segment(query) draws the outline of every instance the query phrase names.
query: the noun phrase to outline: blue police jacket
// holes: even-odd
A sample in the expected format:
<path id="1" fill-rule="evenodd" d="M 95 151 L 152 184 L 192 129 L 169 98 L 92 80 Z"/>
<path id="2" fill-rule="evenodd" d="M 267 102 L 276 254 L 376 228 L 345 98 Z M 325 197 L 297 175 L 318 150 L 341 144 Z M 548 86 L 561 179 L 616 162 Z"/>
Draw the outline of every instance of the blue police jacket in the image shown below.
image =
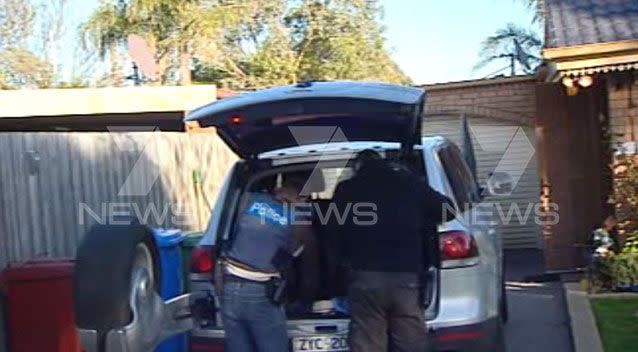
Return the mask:
<path id="1" fill-rule="evenodd" d="M 244 195 L 245 198 L 239 211 L 231 248 L 227 256 L 235 261 L 239 262 L 259 271 L 266 272 L 275 272 L 279 271 L 274 258 L 282 253 L 293 253 L 293 233 L 290 221 L 290 211 L 284 203 L 276 199 L 273 195 L 266 193 L 249 192 Z"/>

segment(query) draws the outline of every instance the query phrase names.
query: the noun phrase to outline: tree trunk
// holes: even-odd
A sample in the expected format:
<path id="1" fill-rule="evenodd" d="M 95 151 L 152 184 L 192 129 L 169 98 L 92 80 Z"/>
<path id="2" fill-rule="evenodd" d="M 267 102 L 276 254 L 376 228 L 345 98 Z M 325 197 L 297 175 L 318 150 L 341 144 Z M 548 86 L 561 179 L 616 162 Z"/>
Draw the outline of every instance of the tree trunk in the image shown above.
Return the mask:
<path id="1" fill-rule="evenodd" d="M 109 70 L 108 81 L 109 81 L 107 85 L 119 87 L 124 85 L 125 81 L 125 75 L 122 67 L 120 61 L 120 57 L 119 53 L 115 44 L 111 44 L 108 49 L 109 55 Z"/>
<path id="2" fill-rule="evenodd" d="M 185 43 L 184 45 L 180 47 L 179 60 L 179 85 L 191 85 L 191 54 L 188 49 L 188 47 Z"/>

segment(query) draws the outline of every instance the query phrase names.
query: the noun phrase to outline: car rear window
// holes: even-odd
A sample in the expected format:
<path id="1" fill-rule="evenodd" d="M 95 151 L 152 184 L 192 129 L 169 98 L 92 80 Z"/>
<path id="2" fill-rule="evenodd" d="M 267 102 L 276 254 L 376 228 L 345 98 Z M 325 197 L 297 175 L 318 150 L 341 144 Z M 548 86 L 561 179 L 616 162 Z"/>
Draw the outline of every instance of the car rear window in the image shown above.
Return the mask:
<path id="1" fill-rule="evenodd" d="M 460 210 L 464 211 L 470 208 L 472 204 L 478 202 L 480 199 L 476 182 L 467 165 L 461 155 L 459 149 L 455 146 L 450 145 L 440 150 L 438 154 L 454 194 L 455 199 Z"/>

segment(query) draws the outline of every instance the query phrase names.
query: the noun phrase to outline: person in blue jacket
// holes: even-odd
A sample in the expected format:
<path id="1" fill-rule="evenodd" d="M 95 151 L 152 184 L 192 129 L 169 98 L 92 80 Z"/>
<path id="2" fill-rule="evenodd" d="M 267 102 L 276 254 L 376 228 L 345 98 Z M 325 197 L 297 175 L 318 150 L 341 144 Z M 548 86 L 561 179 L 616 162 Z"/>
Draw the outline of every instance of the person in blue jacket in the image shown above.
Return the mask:
<path id="1" fill-rule="evenodd" d="M 297 205 L 306 203 L 307 197 L 299 195 L 305 182 L 302 177 L 286 177 L 281 187 L 276 188 L 271 192 L 262 192 L 252 191 L 245 194 L 240 205 L 231 247 L 225 257 L 222 302 L 223 323 L 226 335 L 225 350 L 229 352 L 245 352 L 249 351 L 270 352 L 288 351 L 288 341 L 286 325 L 286 316 L 281 298 L 285 289 L 284 272 L 291 266 L 294 258 L 300 256 L 309 240 L 314 238 L 310 219 L 299 216 L 295 213 Z M 308 275 L 308 279 L 312 281 L 312 275 Z"/>

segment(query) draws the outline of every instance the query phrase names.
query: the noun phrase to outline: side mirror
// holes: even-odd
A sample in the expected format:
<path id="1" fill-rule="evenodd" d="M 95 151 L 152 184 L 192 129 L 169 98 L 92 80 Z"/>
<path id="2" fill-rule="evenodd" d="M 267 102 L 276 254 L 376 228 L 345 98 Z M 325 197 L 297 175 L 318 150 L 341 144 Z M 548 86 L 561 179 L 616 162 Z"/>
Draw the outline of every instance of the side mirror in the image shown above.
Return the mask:
<path id="1" fill-rule="evenodd" d="M 486 186 L 486 190 L 488 195 L 497 196 L 506 196 L 510 195 L 513 191 L 514 186 L 514 182 L 513 178 L 509 173 L 505 172 L 496 172 L 491 174 L 487 181 Z"/>

